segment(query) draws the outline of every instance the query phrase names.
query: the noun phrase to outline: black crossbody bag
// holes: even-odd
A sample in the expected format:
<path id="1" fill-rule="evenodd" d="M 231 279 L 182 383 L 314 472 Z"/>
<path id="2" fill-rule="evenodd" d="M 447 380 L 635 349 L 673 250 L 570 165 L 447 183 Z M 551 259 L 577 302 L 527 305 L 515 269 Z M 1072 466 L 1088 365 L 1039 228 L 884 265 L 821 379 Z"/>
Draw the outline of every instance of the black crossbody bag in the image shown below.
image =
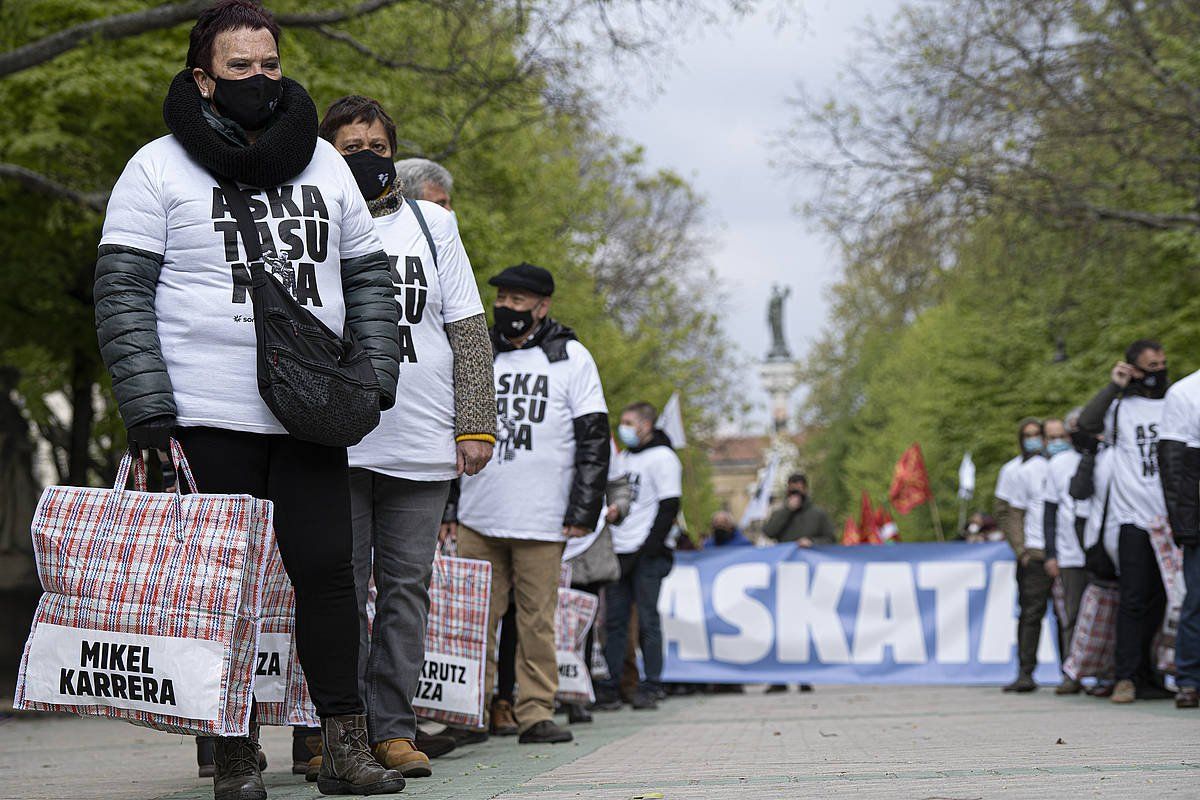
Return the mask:
<path id="1" fill-rule="evenodd" d="M 380 388 L 370 357 L 346 324 L 340 337 L 295 300 L 279 281 L 268 275 L 263 263 L 284 271 L 291 264 L 274 252 L 266 253 L 245 197 L 235 183 L 220 176 L 215 176 L 235 219 L 246 253 L 252 281 L 251 291 L 257 347 L 257 378 L 260 395 L 273 414 L 290 434 L 301 440 L 334 447 L 347 447 L 357 444 L 380 423 Z"/>
<path id="2" fill-rule="evenodd" d="M 1105 580 L 1114 580 L 1118 578 L 1117 568 L 1104 545 L 1104 541 L 1110 508 L 1112 485 L 1115 478 L 1115 463 L 1106 488 L 1098 539 L 1091 547 L 1085 549 L 1085 567 L 1094 579 Z M 1120 398 L 1118 400 L 1114 415 L 1112 447 L 1116 447 L 1118 442 Z M 1115 449 L 1109 457 L 1114 459 L 1116 455 Z"/>

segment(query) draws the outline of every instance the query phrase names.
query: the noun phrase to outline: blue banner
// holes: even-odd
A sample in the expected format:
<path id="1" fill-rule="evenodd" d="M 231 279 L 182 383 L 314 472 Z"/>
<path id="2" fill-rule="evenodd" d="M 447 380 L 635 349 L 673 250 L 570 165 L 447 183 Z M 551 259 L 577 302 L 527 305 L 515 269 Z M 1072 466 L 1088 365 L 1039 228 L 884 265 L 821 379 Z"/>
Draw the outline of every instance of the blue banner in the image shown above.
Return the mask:
<path id="1" fill-rule="evenodd" d="M 945 544 L 801 548 L 786 544 L 763 548 L 735 547 L 676 553 L 675 567 L 664 582 L 660 598 L 665 655 L 663 680 L 670 682 L 972 684 L 1001 684 L 1013 680 L 1017 675 L 1016 646 L 1017 593 L 1014 556 L 1007 543 Z M 1059 682 L 1055 618 L 1049 613 L 1043 623 L 1036 679 L 1041 683 Z"/>

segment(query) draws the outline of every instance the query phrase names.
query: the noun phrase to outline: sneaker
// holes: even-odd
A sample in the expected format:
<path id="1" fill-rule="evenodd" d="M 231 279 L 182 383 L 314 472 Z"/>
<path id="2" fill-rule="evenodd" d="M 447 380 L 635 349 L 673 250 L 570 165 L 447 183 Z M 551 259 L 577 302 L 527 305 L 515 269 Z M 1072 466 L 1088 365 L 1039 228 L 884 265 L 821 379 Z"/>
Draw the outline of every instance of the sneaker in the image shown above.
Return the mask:
<path id="1" fill-rule="evenodd" d="M 444 734 L 426 734 L 418 728 L 414 740 L 416 748 L 431 759 L 435 759 L 447 754 L 456 748 L 456 741 L 452 736 Z"/>
<path id="2" fill-rule="evenodd" d="M 391 739 L 375 744 L 371 749 L 376 760 L 386 768 L 397 771 L 406 779 L 411 778 L 430 777 L 432 773 L 429 759 L 426 754 L 417 749 L 412 739 L 399 738 L 401 739 Z"/>
<path id="3" fill-rule="evenodd" d="M 321 754 L 321 736 L 319 727 L 292 727 L 292 755 L 293 759 L 292 774 L 306 774 L 309 765 L 312 760 Z"/>
<path id="4" fill-rule="evenodd" d="M 631 704 L 633 710 L 657 710 L 658 706 L 658 702 L 652 690 L 647 689 L 645 690 L 639 690 L 635 695 Z"/>
<path id="5" fill-rule="evenodd" d="M 519 744 L 552 744 L 569 742 L 573 740 L 573 733 L 559 726 L 551 720 L 542 720 L 519 735 Z"/>
<path id="6" fill-rule="evenodd" d="M 1178 709 L 1187 709 L 1200 707 L 1200 692 L 1194 687 L 1181 687 L 1175 696 L 1175 704 Z"/>
<path id="7" fill-rule="evenodd" d="M 1022 674 L 1013 682 L 1003 687 L 1002 691 L 1006 693 L 1027 693 L 1035 691 L 1038 687 L 1032 676 L 1026 674 Z"/>
<path id="8" fill-rule="evenodd" d="M 456 747 L 483 743 L 489 740 L 489 735 L 486 730 L 478 729 L 472 729 L 457 727 L 447 727 L 444 733 L 454 739 Z"/>
<path id="9" fill-rule="evenodd" d="M 1083 688 L 1077 680 L 1065 676 L 1063 680 L 1055 690 L 1055 695 L 1070 695 L 1079 694 Z"/>
<path id="10" fill-rule="evenodd" d="M 799 685 L 799 691 L 803 693 L 810 693 L 814 691 L 814 688 L 812 684 L 803 683 Z"/>
<path id="11" fill-rule="evenodd" d="M 510 736 L 517 735 L 519 728 L 513 712 L 512 704 L 508 700 L 496 699 L 491 703 L 490 716 L 490 734 L 497 736 Z"/>
<path id="12" fill-rule="evenodd" d="M 593 716 L 583 704 L 568 704 L 566 707 L 569 724 L 583 724 L 593 722 Z"/>
<path id="13" fill-rule="evenodd" d="M 1126 679 L 1122 679 L 1117 682 L 1110 698 L 1110 702 L 1118 704 L 1126 704 L 1133 703 L 1137 697 L 1137 693 L 1136 688 L 1132 680 Z"/>
<path id="14" fill-rule="evenodd" d="M 595 702 L 591 704 L 590 709 L 596 711 L 611 711 L 620 710 L 623 706 L 623 702 L 616 691 L 606 686 L 597 686 L 595 693 L 596 697 Z"/>

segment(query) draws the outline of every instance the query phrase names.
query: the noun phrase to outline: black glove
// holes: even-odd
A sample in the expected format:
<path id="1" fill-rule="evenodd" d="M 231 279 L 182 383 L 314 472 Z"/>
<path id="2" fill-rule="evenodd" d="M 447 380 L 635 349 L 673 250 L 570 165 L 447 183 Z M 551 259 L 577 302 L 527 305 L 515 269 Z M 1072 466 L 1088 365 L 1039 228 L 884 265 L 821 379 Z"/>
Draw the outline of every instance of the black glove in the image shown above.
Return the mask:
<path id="1" fill-rule="evenodd" d="M 175 418 L 170 416 L 161 416 L 146 420 L 127 429 L 127 437 L 130 447 L 140 450 L 153 449 L 163 451 L 169 450 L 170 442 L 176 423 Z"/>
<path id="2" fill-rule="evenodd" d="M 1181 548 L 1200 546 L 1200 536 L 1195 532 L 1177 532 L 1173 531 L 1173 538 L 1177 546 Z"/>

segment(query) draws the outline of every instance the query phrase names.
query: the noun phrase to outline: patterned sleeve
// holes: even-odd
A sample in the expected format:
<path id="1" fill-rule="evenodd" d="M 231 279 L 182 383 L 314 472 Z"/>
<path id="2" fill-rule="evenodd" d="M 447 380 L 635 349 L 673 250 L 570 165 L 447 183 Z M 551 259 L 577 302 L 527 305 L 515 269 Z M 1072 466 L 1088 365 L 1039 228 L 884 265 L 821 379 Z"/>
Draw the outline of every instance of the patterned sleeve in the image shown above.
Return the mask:
<path id="1" fill-rule="evenodd" d="M 453 355 L 453 377 L 455 400 L 455 440 L 470 439 L 495 441 L 496 407 L 492 349 L 484 314 L 477 315 L 449 323 L 445 327 Z"/>

